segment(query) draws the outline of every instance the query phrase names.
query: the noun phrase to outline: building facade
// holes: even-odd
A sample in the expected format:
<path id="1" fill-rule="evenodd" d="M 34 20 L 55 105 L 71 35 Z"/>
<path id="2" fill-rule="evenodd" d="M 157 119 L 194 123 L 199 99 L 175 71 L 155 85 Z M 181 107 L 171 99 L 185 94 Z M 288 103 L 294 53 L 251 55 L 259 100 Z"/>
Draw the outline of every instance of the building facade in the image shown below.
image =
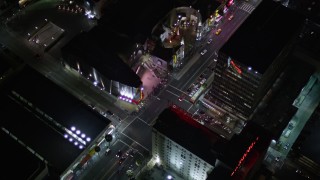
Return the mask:
<path id="1" fill-rule="evenodd" d="M 272 87 L 283 74 L 285 68 L 290 63 L 287 57 L 289 53 L 297 42 L 298 34 L 302 27 L 303 17 L 296 13 L 291 11 L 279 4 L 272 1 L 262 1 L 252 13 L 223 46 L 219 50 L 216 65 L 213 83 L 211 88 L 208 92 L 206 98 L 215 105 L 227 112 L 227 115 L 233 117 L 233 121 L 241 125 L 240 129 L 242 129 L 258 110 L 265 103 L 264 98 L 272 93 Z M 283 22 L 290 18 L 295 18 L 296 21 L 283 26 Z M 282 27 L 281 31 L 275 27 Z M 238 133 L 242 132 L 237 130 Z M 272 12 L 270 9 L 274 9 Z"/>
<path id="2" fill-rule="evenodd" d="M 154 129 L 152 131 L 152 156 L 156 159 L 157 163 L 162 164 L 172 169 L 179 174 L 186 180 L 205 180 L 210 172 L 214 169 L 214 166 L 205 161 L 182 146 L 172 140 L 168 137 Z"/>

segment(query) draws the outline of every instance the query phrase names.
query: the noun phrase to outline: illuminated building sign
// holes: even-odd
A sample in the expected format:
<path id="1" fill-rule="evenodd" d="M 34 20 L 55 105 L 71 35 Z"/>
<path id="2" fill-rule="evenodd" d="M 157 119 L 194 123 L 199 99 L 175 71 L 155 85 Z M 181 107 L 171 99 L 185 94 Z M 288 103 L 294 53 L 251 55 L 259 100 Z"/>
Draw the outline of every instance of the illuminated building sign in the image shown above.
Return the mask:
<path id="1" fill-rule="evenodd" d="M 253 148 L 258 140 L 259 138 L 260 137 L 256 137 L 256 138 L 250 145 L 246 151 L 243 155 L 241 159 L 239 160 L 238 164 L 233 171 L 230 176 L 233 176 L 242 165 L 247 156 Z"/>
<path id="2" fill-rule="evenodd" d="M 226 5 L 228 7 L 229 7 L 235 2 L 233 0 L 229 0 Z"/>
<path id="3" fill-rule="evenodd" d="M 239 66 L 236 65 L 233 60 L 230 60 L 231 68 L 240 75 L 241 75 L 242 71 Z"/>

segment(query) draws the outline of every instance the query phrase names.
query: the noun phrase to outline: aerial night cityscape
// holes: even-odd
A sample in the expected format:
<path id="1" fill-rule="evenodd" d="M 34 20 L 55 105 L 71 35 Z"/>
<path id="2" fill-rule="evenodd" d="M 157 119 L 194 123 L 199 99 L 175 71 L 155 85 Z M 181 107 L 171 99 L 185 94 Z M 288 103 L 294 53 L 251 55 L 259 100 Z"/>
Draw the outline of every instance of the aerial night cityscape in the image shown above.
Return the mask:
<path id="1" fill-rule="evenodd" d="M 0 150 L 3 157 L 0 180 L 288 180 L 320 180 L 320 0 L 94 0 L 0 0 Z"/>

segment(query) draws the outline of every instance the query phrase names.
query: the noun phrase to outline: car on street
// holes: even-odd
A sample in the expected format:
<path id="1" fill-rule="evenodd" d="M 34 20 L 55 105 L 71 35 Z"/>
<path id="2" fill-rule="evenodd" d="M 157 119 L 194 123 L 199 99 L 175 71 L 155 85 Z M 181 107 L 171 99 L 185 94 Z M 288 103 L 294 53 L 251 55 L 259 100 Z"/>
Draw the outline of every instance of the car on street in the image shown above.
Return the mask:
<path id="1" fill-rule="evenodd" d="M 208 51 L 205 49 L 199 54 L 203 55 Z"/>
<path id="2" fill-rule="evenodd" d="M 184 100 L 185 99 L 185 95 L 183 93 L 178 99 L 180 102 Z"/>
<path id="3" fill-rule="evenodd" d="M 122 156 L 119 160 L 118 163 L 121 164 L 123 163 L 126 158 L 126 156 Z"/>
<path id="4" fill-rule="evenodd" d="M 116 157 L 120 158 L 121 156 L 122 158 L 122 154 L 123 154 L 121 150 L 119 150 L 116 155 Z"/>
<path id="5" fill-rule="evenodd" d="M 207 42 L 207 44 L 211 44 L 212 40 L 211 37 Z"/>
<path id="6" fill-rule="evenodd" d="M 130 149 L 126 152 L 126 156 L 128 156 L 133 157 L 135 153 L 136 152 L 132 149 Z"/>
<path id="7" fill-rule="evenodd" d="M 214 33 L 217 35 L 219 35 L 221 33 L 222 29 L 220 28 Z"/>
<path id="8" fill-rule="evenodd" d="M 111 150 L 110 148 L 107 148 L 105 152 L 105 154 L 106 156 L 110 154 Z"/>
<path id="9" fill-rule="evenodd" d="M 229 21 L 233 19 L 234 17 L 234 15 L 230 15 L 228 19 Z"/>

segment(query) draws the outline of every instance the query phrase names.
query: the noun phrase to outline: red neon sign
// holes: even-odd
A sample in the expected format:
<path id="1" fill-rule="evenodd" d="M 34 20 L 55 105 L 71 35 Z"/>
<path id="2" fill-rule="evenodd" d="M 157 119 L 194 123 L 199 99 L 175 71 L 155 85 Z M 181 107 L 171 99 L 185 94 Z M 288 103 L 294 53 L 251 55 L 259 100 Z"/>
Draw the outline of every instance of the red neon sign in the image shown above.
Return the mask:
<path id="1" fill-rule="evenodd" d="M 242 73 L 241 69 L 239 68 L 241 67 L 239 67 L 234 63 L 235 62 L 231 60 L 230 62 L 233 68 L 240 74 Z"/>
<path id="2" fill-rule="evenodd" d="M 238 162 L 238 164 L 233 171 L 230 176 L 233 176 L 243 163 L 246 158 L 248 154 L 252 149 L 256 143 L 258 141 L 259 137 L 256 137 L 256 138 L 250 145 L 246 151 L 243 155 L 242 157 Z"/>

